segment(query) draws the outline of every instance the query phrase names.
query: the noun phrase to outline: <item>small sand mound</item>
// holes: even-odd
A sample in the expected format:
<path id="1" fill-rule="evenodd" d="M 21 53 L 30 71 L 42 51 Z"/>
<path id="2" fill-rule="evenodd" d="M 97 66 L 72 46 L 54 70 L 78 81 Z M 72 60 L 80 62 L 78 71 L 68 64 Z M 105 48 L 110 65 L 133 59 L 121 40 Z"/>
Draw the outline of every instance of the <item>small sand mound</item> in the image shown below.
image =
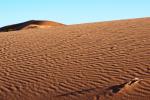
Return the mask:
<path id="1" fill-rule="evenodd" d="M 117 85 L 113 85 L 113 86 L 107 88 L 103 91 L 99 90 L 101 91 L 97 92 L 97 95 L 93 96 L 93 100 L 106 100 L 104 99 L 109 100 L 118 100 L 119 99 L 120 100 L 121 95 L 127 94 L 125 93 L 131 90 L 135 89 L 138 84 L 136 84 L 142 80 L 143 79 L 135 78 L 131 80 Z M 95 90 L 96 92 L 96 89 Z"/>
<path id="2" fill-rule="evenodd" d="M 109 87 L 107 90 L 108 90 L 110 95 L 111 95 L 121 92 L 122 90 L 130 88 L 140 81 L 142 79 L 136 78 L 135 78 L 131 80 L 122 84 L 117 85 Z"/>
<path id="3" fill-rule="evenodd" d="M 35 20 L 31 20 L 26 22 L 25 22 L 12 25 L 5 26 L 1 28 L 0 27 L 0 32 L 4 32 L 13 31 L 25 29 L 38 28 L 45 28 L 57 26 L 61 26 L 65 25 L 60 23 L 49 21 L 45 21 Z"/>

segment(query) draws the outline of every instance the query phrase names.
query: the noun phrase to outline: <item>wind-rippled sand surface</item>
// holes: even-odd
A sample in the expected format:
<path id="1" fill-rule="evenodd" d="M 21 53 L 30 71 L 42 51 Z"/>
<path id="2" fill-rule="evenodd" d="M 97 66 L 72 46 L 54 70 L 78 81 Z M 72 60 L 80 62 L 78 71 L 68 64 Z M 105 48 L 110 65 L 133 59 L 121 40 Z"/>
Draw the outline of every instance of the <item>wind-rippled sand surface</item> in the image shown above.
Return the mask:
<path id="1" fill-rule="evenodd" d="M 144 18 L 142 19 L 125 20 L 119 21 L 105 22 L 86 24 L 55 27 L 47 29 L 36 29 L 24 30 L 13 32 L 1 32 L 0 35 L 0 100 L 150 100 L 150 18 Z"/>

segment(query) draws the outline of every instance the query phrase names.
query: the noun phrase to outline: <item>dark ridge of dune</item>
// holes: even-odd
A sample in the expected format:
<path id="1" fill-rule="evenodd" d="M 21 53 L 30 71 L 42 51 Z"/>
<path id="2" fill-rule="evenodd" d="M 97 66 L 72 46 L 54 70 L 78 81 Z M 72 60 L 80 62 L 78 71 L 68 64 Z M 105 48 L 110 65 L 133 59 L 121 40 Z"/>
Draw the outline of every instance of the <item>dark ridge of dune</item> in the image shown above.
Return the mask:
<path id="1" fill-rule="evenodd" d="M 39 28 L 45 28 L 57 26 L 64 26 L 64 24 L 59 23 L 51 21 L 46 21 L 42 20 L 44 21 L 40 20 L 29 20 L 31 21 L 27 21 L 25 22 L 12 25 L 5 26 L 0 28 L 0 32 L 2 32 L 15 31 L 24 29 Z"/>
<path id="2" fill-rule="evenodd" d="M 125 20 L 94 23 L 85 24 L 77 25 L 70 25 L 61 27 L 57 27 L 44 29 L 34 29 L 21 31 L 7 32 L 1 32 L 0 37 L 0 100 L 150 100 L 150 18 L 142 18 L 140 19 Z"/>

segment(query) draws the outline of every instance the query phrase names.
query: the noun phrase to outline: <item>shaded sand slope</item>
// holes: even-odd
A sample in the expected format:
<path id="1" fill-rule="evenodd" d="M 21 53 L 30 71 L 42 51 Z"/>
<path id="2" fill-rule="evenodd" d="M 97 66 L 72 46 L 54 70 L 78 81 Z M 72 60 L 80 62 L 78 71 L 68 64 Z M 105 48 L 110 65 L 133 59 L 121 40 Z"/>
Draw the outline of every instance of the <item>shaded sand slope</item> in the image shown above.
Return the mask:
<path id="1" fill-rule="evenodd" d="M 96 23 L 78 25 L 74 25 L 58 27 L 54 27 L 50 29 L 24 30 L 15 32 L 5 32 L 0 33 L 0 100 L 149 100 L 150 98 L 150 18 L 144 18 L 142 19 L 137 19 L 117 21 Z"/>
<path id="2" fill-rule="evenodd" d="M 0 27 L 0 32 L 2 32 L 15 31 L 24 29 L 39 28 L 46 28 L 56 26 L 63 26 L 64 24 L 54 22 L 50 21 L 44 21 L 40 20 L 42 21 L 38 20 L 29 20 L 31 21 L 27 21 L 22 23 L 6 26 L 5 26 L 1 28 Z"/>

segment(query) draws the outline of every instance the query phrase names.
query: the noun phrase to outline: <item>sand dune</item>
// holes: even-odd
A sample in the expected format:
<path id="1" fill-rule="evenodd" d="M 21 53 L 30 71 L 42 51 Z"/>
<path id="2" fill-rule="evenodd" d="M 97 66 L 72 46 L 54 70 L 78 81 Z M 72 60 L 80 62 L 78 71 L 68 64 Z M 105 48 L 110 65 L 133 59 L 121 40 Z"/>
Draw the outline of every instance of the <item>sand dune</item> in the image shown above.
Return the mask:
<path id="1" fill-rule="evenodd" d="M 33 29 L 37 28 L 35 29 L 40 28 L 47 28 L 57 26 L 64 26 L 64 24 L 54 22 L 50 21 L 44 21 L 40 20 L 42 21 L 38 20 L 31 20 L 29 21 L 17 24 L 7 26 L 3 26 L 5 27 L 0 28 L 0 32 L 16 31 L 19 30 L 28 29 L 32 29 L 35 28 Z"/>
<path id="2" fill-rule="evenodd" d="M 76 25 L 72 25 L 59 27 L 55 27 L 48 29 L 25 30 L 10 32 L 1 32 L 0 35 L 0 100 L 150 100 L 150 18 L 143 18 L 139 19 L 125 20 L 116 21 L 93 23 Z"/>

